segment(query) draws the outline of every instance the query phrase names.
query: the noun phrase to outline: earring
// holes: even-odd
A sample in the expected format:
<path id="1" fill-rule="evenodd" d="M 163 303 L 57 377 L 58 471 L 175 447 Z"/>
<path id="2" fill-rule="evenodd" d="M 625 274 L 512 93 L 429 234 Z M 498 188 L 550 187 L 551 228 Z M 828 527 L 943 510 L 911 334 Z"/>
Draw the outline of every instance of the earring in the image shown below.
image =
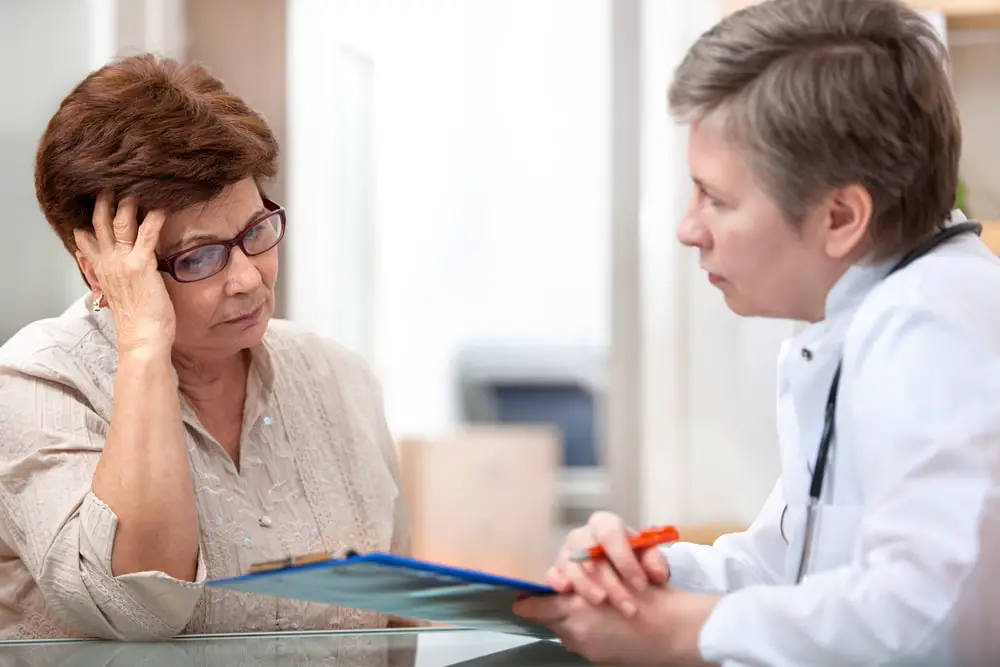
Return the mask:
<path id="1" fill-rule="evenodd" d="M 105 302 L 103 294 L 99 295 L 95 295 L 92 304 L 92 312 L 98 312 L 104 308 Z"/>

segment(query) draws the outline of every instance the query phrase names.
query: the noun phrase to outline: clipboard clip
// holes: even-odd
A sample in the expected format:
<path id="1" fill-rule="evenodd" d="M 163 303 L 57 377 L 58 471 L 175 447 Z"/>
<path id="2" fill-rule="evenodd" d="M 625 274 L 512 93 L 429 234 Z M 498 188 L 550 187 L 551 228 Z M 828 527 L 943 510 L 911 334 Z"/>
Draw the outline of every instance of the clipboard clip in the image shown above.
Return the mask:
<path id="1" fill-rule="evenodd" d="M 328 552 L 318 552 L 316 553 L 298 556 L 291 556 L 280 559 L 267 561 L 251 564 L 249 568 L 249 574 L 255 574 L 283 570 L 305 565 L 309 565 L 339 559 L 335 554 Z M 359 555 L 358 552 L 352 549 L 346 549 L 339 558 L 344 559 Z"/>

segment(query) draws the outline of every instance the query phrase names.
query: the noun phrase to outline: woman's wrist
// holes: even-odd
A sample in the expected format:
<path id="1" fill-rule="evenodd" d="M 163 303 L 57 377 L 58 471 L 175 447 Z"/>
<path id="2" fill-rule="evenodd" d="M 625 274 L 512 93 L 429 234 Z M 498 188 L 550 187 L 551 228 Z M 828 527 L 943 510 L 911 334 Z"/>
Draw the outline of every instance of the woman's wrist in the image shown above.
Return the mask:
<path id="1" fill-rule="evenodd" d="M 153 340 L 134 343 L 130 342 L 120 341 L 118 346 L 119 354 L 119 367 L 123 364 L 150 365 L 171 364 L 172 343 L 166 340 L 158 341 Z"/>

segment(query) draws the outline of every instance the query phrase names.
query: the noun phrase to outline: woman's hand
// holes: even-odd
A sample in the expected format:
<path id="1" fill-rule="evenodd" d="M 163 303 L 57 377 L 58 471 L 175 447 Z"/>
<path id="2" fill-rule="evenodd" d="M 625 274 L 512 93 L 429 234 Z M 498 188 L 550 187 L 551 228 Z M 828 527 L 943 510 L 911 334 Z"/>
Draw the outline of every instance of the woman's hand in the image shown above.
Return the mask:
<path id="1" fill-rule="evenodd" d="M 74 234 L 78 248 L 91 265 L 115 320 L 120 354 L 140 350 L 150 350 L 157 353 L 169 353 L 173 345 L 176 327 L 175 313 L 162 277 L 157 269 L 155 250 L 165 219 L 164 211 L 150 211 L 140 227 L 137 222 L 137 198 L 128 196 L 120 202 L 116 212 L 112 217 L 112 200 L 109 193 L 103 193 L 97 197 L 93 218 L 94 235 L 78 229 Z"/>
<path id="2" fill-rule="evenodd" d="M 626 617 L 633 617 L 636 612 L 634 594 L 645 590 L 649 584 L 662 585 L 669 579 L 669 570 L 665 557 L 656 547 L 636 553 L 628 542 L 635 533 L 620 517 L 608 512 L 598 512 L 592 515 L 586 526 L 576 529 L 569 534 L 557 558 L 557 562 L 549 571 L 547 578 L 550 585 L 562 594 L 574 591 L 592 604 L 599 605 L 607 601 Z M 607 556 L 602 561 L 577 563 L 571 560 L 572 552 L 602 545 Z"/>

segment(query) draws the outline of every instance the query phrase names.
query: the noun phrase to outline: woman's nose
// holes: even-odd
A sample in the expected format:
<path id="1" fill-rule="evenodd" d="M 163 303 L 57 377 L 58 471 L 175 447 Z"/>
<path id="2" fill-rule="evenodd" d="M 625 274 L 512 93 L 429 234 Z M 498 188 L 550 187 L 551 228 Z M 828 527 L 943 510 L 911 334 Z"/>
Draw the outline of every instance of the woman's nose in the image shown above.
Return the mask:
<path id="1" fill-rule="evenodd" d="M 227 282 L 231 292 L 238 293 L 252 292 L 262 285 L 262 278 L 260 272 L 252 259 L 245 254 L 239 246 L 232 249 L 228 271 Z"/>

